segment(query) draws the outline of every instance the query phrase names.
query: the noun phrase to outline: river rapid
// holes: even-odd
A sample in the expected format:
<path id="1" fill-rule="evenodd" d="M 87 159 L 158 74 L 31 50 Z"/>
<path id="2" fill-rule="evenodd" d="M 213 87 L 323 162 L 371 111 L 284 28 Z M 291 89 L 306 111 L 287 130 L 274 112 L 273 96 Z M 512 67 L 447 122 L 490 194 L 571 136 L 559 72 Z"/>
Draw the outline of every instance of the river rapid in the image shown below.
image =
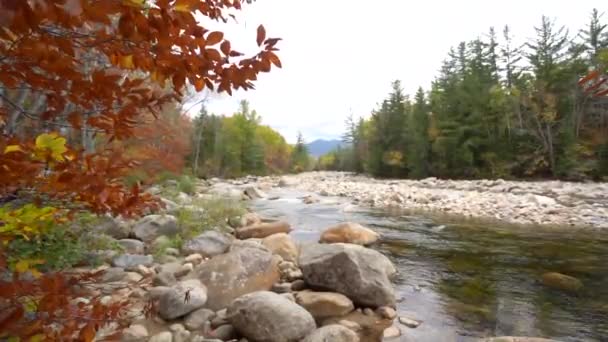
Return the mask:
<path id="1" fill-rule="evenodd" d="M 400 273 L 394 281 L 397 295 L 399 315 L 424 322 L 418 328 L 412 329 L 401 325 L 402 335 L 400 341 L 473 341 L 482 337 L 512 335 L 552 338 L 561 341 L 608 341 L 608 234 L 602 229 L 555 229 L 550 225 L 533 228 L 481 221 L 462 220 L 429 214 L 424 214 L 387 207 L 373 208 L 363 203 L 356 205 L 346 196 L 318 196 L 299 187 L 283 184 L 284 187 L 267 188 L 267 197 L 250 201 L 250 208 L 263 216 L 285 219 L 294 229 L 291 235 L 298 241 L 317 240 L 323 229 L 338 222 L 351 221 L 363 224 L 382 234 L 382 241 L 373 247 L 391 258 Z M 555 289 L 544 285 L 540 277 L 547 272 L 557 272 L 575 277 L 583 283 L 582 289 L 574 292 Z M 312 195 L 315 201 L 306 201 L 304 197 Z"/>

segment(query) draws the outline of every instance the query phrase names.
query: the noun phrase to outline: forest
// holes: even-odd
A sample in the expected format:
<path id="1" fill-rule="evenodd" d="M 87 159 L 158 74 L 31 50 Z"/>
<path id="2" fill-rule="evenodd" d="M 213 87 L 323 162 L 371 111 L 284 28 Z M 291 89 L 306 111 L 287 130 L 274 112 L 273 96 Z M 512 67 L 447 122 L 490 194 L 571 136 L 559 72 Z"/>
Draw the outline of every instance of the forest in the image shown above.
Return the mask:
<path id="1" fill-rule="evenodd" d="M 392 82 L 392 90 L 368 118 L 348 118 L 343 139 L 350 146 L 321 156 L 317 169 L 364 172 L 381 177 L 421 178 L 433 176 L 443 178 L 557 178 L 574 180 L 605 179 L 608 174 L 608 103 L 604 78 L 598 74 L 608 66 L 608 33 L 606 22 L 598 10 L 593 9 L 586 27 L 572 33 L 549 17 L 543 17 L 535 28 L 536 35 L 522 45 L 516 45 L 508 25 L 498 32 L 493 28 L 475 40 L 462 42 L 451 48 L 429 90 L 420 88 L 412 98 L 404 93 L 399 80 Z"/>

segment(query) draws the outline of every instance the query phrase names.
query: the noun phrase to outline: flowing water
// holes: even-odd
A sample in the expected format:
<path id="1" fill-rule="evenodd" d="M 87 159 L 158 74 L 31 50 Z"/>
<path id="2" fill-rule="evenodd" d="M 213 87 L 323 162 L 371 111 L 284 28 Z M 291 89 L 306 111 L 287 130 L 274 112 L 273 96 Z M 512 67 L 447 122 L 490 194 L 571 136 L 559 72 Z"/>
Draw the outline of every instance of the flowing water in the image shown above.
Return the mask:
<path id="1" fill-rule="evenodd" d="M 417 328 L 411 329 L 401 325 L 402 334 L 401 341 L 470 341 L 489 336 L 527 336 L 551 338 L 561 341 L 608 341 L 608 233 L 587 230 L 571 232 L 546 229 L 525 229 L 485 224 L 444 222 L 421 215 L 414 215 L 356 207 L 339 198 L 322 198 L 321 203 L 306 205 L 299 199 L 304 193 L 288 189 L 277 189 L 269 194 L 281 197 L 276 200 L 255 200 L 250 206 L 264 216 L 283 218 L 291 223 L 293 228 L 292 236 L 299 241 L 317 240 L 322 229 L 338 222 L 353 221 L 370 227 L 383 234 L 383 241 L 374 248 L 384 253 L 393 261 L 400 273 L 394 281 L 398 302 L 399 315 L 424 322 Z M 576 277 L 584 283 L 583 288 L 576 292 L 567 292 L 546 287 L 541 281 L 541 275 L 546 272 L 558 272 Z"/>

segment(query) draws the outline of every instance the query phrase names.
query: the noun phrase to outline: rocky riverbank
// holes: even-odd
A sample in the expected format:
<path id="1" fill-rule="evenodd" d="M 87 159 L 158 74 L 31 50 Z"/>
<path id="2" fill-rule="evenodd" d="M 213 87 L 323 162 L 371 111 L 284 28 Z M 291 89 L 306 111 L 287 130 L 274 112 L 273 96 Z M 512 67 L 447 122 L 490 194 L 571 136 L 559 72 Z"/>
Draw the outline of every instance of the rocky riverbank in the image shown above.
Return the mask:
<path id="1" fill-rule="evenodd" d="M 104 306 L 128 300 L 127 326 L 110 325 L 97 332 L 99 339 L 118 332 L 124 342 L 219 342 L 223 341 L 258 342 L 364 342 L 412 340 L 407 333 L 407 329 L 415 329 L 424 322 L 400 315 L 396 310 L 397 299 L 391 281 L 398 271 L 391 261 L 372 247 L 383 236 L 356 223 L 346 222 L 324 229 L 318 242 L 297 242 L 290 235 L 290 223 L 263 218 L 252 212 L 225 218 L 230 224 L 218 229 L 207 230 L 184 239 L 178 246 L 168 247 L 167 241 L 173 241 L 180 236 L 188 236 L 182 223 L 183 210 L 205 216 L 210 209 L 203 206 L 197 208 L 195 199 L 213 196 L 225 196 L 242 200 L 265 197 L 264 188 L 287 185 L 294 178 L 249 178 L 230 182 L 216 180 L 199 183 L 195 194 L 177 193 L 172 200 L 163 199 L 167 209 L 132 222 L 109 218 L 96 232 L 111 236 L 122 248 L 122 252 L 98 251 L 93 253 L 105 259 L 105 264 L 94 269 L 103 272 L 102 281 L 93 285 L 89 296 L 78 299 L 86 306 L 91 297 L 100 298 Z M 503 337 L 481 340 L 486 341 L 546 341 L 550 340 Z M 299 178 L 298 186 L 306 186 L 305 178 Z M 162 254 L 154 253 L 159 246 L 164 246 Z M 86 267 L 73 270 L 77 272 L 92 270 Z M 152 187 L 151 192 L 160 191 Z"/>
<path id="2" fill-rule="evenodd" d="M 261 184 L 276 183 L 325 196 L 337 196 L 349 198 L 353 203 L 373 207 L 389 207 L 426 212 L 446 214 L 466 218 L 479 218 L 515 224 L 608 228 L 608 183 L 577 183 L 557 181 L 530 182 L 495 180 L 454 181 L 431 178 L 420 180 L 380 180 L 360 175 L 336 172 L 310 172 L 301 174 L 285 176 L 280 178 L 257 179 Z"/>

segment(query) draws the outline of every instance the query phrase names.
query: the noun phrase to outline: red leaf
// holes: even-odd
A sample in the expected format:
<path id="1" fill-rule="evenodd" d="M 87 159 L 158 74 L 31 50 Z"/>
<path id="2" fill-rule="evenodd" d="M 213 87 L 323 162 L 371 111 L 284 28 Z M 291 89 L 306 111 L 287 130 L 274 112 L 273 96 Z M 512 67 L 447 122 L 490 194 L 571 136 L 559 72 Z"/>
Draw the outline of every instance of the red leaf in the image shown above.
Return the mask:
<path id="1" fill-rule="evenodd" d="M 257 29 L 257 37 L 256 39 L 258 46 L 261 46 L 266 37 L 266 33 L 265 29 L 263 25 L 259 25 Z"/>
<path id="2" fill-rule="evenodd" d="M 225 55 L 229 55 L 231 51 L 231 45 L 230 41 L 226 40 L 220 45 L 220 49 Z"/>
<path id="3" fill-rule="evenodd" d="M 206 39 L 206 45 L 214 45 L 222 41 L 224 35 L 223 33 L 218 31 L 210 32 Z"/>

